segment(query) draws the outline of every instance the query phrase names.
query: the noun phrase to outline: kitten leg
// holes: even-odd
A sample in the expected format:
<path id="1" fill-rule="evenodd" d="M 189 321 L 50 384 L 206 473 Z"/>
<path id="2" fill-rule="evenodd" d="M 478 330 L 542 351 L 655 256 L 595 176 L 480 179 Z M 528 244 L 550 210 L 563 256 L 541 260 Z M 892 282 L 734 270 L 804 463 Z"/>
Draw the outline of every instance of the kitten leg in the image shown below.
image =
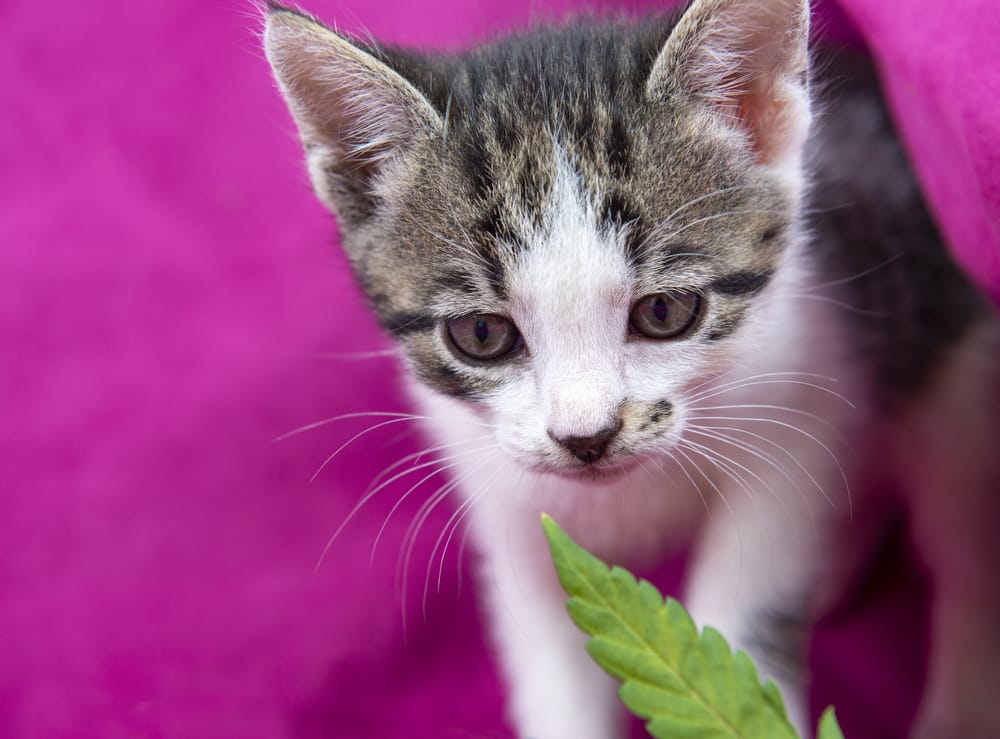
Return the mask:
<path id="1" fill-rule="evenodd" d="M 857 567 L 829 556 L 841 527 L 851 512 L 845 478 L 860 462 L 844 450 L 844 442 L 858 422 L 846 420 L 857 411 L 823 393 L 805 391 L 798 396 L 749 399 L 752 408 L 791 406 L 811 413 L 811 422 L 805 416 L 749 419 L 741 423 L 754 443 L 740 456 L 731 444 L 701 442 L 702 459 L 685 450 L 695 468 L 691 476 L 705 479 L 705 495 L 713 501 L 689 570 L 685 603 L 699 627 L 711 626 L 719 630 L 735 649 L 743 649 L 755 660 L 762 678 L 773 678 L 781 689 L 790 720 L 806 736 L 810 735 L 805 673 L 805 640 L 820 608 L 829 605 L 847 570 Z M 876 517 L 870 516 L 857 534 L 866 552 L 876 537 Z M 693 426 L 692 436 L 712 437 L 712 426 Z M 730 430 L 729 438 L 745 439 Z"/>
<path id="2" fill-rule="evenodd" d="M 585 636 L 570 620 L 565 607 L 566 597 L 557 580 L 537 516 L 533 513 L 502 520 L 494 517 L 477 537 L 485 555 L 482 582 L 493 633 L 508 691 L 508 713 L 519 737 L 538 739 L 612 739 L 624 735 L 623 710 L 616 693 L 616 683 L 595 664 L 585 650 Z"/>
<path id="3" fill-rule="evenodd" d="M 970 336 L 929 396 L 902 426 L 899 448 L 901 468 L 907 471 L 915 543 L 932 577 L 933 589 L 928 680 L 913 735 L 930 739 L 975 739 L 1000 736 L 1000 710 L 996 701 L 1000 687 L 1000 457 L 1000 370 L 1000 331 L 995 323 Z"/>
<path id="4" fill-rule="evenodd" d="M 802 731 L 808 722 L 804 672 L 804 640 L 812 621 L 811 594 L 819 568 L 821 547 L 808 521 L 790 521 L 788 508 L 777 510 L 774 501 L 751 500 L 733 491 L 729 507 L 714 508 L 702 534 L 689 577 L 685 603 L 699 627 L 711 626 L 719 630 L 735 649 L 743 649 L 754 659 L 762 679 L 771 677 L 779 684 L 791 722 Z"/>

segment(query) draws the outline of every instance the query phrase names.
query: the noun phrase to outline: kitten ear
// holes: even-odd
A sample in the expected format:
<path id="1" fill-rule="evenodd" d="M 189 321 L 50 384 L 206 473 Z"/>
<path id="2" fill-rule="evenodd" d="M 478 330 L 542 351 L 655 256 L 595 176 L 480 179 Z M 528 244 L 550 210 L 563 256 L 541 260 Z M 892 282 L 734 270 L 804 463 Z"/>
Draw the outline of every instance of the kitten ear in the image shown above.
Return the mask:
<path id="1" fill-rule="evenodd" d="M 678 92 L 692 96 L 726 123 L 744 134 L 758 162 L 774 165 L 797 161 L 809 126 L 808 63 L 809 0 L 694 0 L 676 25 L 657 58 L 647 83 L 647 94 L 655 100 Z"/>
<path id="2" fill-rule="evenodd" d="M 355 221 L 370 213 L 373 201 L 373 185 L 387 163 L 413 140 L 439 132 L 443 121 L 425 96 L 384 62 L 308 16 L 271 4 L 266 17 L 264 44 L 267 59 L 297 125 L 305 149 L 311 181 L 318 197 L 340 217 Z"/>

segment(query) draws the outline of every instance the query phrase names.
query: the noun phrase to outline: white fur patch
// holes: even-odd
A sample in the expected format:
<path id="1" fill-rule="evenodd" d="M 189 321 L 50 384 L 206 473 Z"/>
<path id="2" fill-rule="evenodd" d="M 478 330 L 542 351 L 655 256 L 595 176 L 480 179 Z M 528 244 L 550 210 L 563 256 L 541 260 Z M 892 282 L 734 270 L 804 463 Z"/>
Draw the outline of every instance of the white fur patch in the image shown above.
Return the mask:
<path id="1" fill-rule="evenodd" d="M 553 443 L 546 434 L 585 436 L 612 425 L 626 391 L 621 382 L 626 359 L 624 350 L 631 296 L 630 272 L 620 242 L 599 233 L 593 208 L 583 200 L 577 176 L 560 156 L 545 222 L 531 242 L 510 281 L 511 312 L 525 339 L 531 355 L 531 373 L 517 388 L 519 407 L 508 411 L 520 418 L 512 419 L 525 434 L 520 442 L 537 454 Z"/>

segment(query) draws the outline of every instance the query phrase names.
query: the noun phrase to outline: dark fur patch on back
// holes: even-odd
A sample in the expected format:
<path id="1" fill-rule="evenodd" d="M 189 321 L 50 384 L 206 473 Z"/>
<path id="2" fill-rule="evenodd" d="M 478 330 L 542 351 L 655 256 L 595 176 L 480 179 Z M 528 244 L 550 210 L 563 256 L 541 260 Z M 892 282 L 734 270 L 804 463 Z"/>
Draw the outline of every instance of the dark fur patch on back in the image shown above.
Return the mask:
<path id="1" fill-rule="evenodd" d="M 831 78 L 838 80 L 827 91 L 837 97 L 837 115 L 823 116 L 813 142 L 819 154 L 815 158 L 809 228 L 823 278 L 821 293 L 843 307 L 843 321 L 852 329 L 847 336 L 859 362 L 872 367 L 875 387 L 872 400 L 883 407 L 893 407 L 899 400 L 924 388 L 946 355 L 988 306 L 953 262 L 926 207 L 886 111 L 873 69 L 862 58 L 843 55 L 822 60 Z"/>

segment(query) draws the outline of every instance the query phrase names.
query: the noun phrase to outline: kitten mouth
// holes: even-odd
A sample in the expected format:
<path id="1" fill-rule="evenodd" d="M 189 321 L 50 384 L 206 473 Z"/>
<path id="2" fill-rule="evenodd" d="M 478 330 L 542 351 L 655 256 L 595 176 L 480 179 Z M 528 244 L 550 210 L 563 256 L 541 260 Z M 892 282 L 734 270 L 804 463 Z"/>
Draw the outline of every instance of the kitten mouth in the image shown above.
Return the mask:
<path id="1" fill-rule="evenodd" d="M 622 476 L 638 464 L 637 460 L 624 459 L 611 462 L 602 462 L 573 467 L 550 467 L 546 471 L 571 480 L 582 481 L 602 482 Z"/>
<path id="2" fill-rule="evenodd" d="M 602 481 L 618 476 L 624 472 L 623 468 L 613 467 L 599 467 L 590 466 L 566 471 L 565 475 L 575 480 Z"/>

